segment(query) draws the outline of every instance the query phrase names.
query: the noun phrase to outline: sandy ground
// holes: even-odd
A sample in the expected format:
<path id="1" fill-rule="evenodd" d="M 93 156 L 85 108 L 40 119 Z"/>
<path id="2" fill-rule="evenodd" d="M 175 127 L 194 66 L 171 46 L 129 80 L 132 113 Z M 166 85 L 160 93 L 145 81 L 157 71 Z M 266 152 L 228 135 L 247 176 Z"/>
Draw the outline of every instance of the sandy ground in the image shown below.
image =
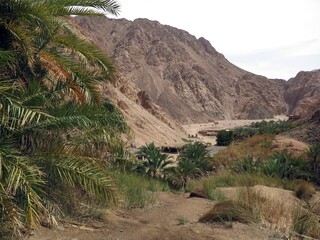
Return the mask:
<path id="1" fill-rule="evenodd" d="M 273 143 L 274 150 L 276 150 L 280 151 L 285 150 L 289 152 L 297 155 L 301 155 L 305 153 L 309 146 L 305 143 L 288 136 L 282 135 L 277 135 L 274 140 Z"/>
<path id="2" fill-rule="evenodd" d="M 222 240 L 232 239 L 243 240 L 262 240 L 281 239 L 281 234 L 275 231 L 253 224 L 246 225 L 239 223 L 234 223 L 232 228 L 227 228 L 221 225 L 217 225 L 198 223 L 199 217 L 206 212 L 213 206 L 214 202 L 205 199 L 197 198 L 189 198 L 187 194 L 181 194 L 165 193 L 157 193 L 157 199 L 156 203 L 148 208 L 143 209 L 139 209 L 116 211 L 109 212 L 104 223 L 100 223 L 101 227 L 76 226 L 78 225 L 67 224 L 54 231 L 42 228 L 30 240 L 127 240 L 199 240 L 205 240 L 209 239 Z"/>

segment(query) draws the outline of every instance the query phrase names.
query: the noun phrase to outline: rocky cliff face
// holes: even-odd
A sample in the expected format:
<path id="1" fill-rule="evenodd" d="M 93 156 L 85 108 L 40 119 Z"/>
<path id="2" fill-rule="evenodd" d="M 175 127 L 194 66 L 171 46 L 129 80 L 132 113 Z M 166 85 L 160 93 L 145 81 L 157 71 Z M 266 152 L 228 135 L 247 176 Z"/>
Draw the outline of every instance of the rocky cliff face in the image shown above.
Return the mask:
<path id="1" fill-rule="evenodd" d="M 304 72 L 299 72 L 295 77 L 290 79 L 287 83 L 285 93 L 285 99 L 288 105 L 289 113 L 291 114 L 300 115 L 304 118 L 310 118 L 315 111 L 320 109 L 320 70 L 314 70 L 316 71 Z"/>
<path id="2" fill-rule="evenodd" d="M 76 17 L 75 22 L 82 28 L 82 33 L 88 36 L 112 58 L 122 78 L 133 83 L 141 91 L 140 96 L 154 103 L 159 106 L 170 116 L 180 123 L 205 122 L 217 119 L 246 118 L 252 119 L 259 118 L 268 118 L 278 114 L 286 114 L 288 110 L 284 97 L 286 82 L 282 80 L 272 80 L 245 71 L 232 64 L 213 48 L 209 42 L 203 38 L 197 39 L 185 31 L 145 19 L 138 19 L 132 22 L 124 19 L 109 19 L 105 17 L 94 18 Z"/>

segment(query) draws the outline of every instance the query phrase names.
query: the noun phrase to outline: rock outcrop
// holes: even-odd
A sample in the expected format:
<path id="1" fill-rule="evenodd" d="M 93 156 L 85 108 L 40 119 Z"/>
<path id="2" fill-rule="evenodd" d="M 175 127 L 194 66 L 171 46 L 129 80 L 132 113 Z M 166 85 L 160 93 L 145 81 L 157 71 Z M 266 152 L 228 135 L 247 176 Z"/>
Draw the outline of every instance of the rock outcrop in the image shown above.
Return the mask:
<path id="1" fill-rule="evenodd" d="M 285 94 L 285 99 L 288 105 L 288 109 L 290 114 L 299 115 L 303 118 L 310 118 L 315 111 L 320 110 L 320 70 L 315 70 L 307 72 L 302 71 L 298 73 L 295 77 L 290 79 L 287 83 Z"/>

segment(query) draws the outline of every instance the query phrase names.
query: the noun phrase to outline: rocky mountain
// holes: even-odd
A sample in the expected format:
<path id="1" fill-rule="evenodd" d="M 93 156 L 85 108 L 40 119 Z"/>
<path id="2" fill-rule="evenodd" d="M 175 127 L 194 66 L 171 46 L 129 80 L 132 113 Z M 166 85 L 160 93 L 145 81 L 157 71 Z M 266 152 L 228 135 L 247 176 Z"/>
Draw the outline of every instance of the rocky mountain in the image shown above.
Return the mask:
<path id="1" fill-rule="evenodd" d="M 285 90 L 285 99 L 288 105 L 289 114 L 300 115 L 304 118 L 310 118 L 316 110 L 320 110 L 320 70 L 315 70 L 313 71 L 305 72 L 303 71 L 299 72 L 295 77 L 290 79 L 287 83 Z"/>
<path id="2" fill-rule="evenodd" d="M 274 115 L 286 113 L 288 109 L 283 93 L 286 85 L 285 80 L 272 80 L 248 72 L 239 68 L 232 64 L 221 54 L 216 51 L 206 39 L 202 38 L 198 39 L 187 32 L 170 26 L 162 25 L 158 22 L 145 19 L 138 19 L 134 21 L 130 21 L 123 19 L 109 19 L 105 17 L 93 18 L 76 17 L 75 21 L 81 28 L 83 33 L 87 35 L 109 55 L 116 65 L 122 77 L 134 83 L 140 90 L 145 92 L 148 96 L 170 116 L 180 123 L 204 122 L 216 119 L 247 118 L 251 119 L 260 118 L 270 118 Z"/>
<path id="3" fill-rule="evenodd" d="M 79 31 L 106 52 L 111 58 L 118 70 L 118 75 L 116 84 L 107 88 L 106 93 L 122 110 L 136 133 L 140 134 L 142 139 L 153 139 L 159 132 L 162 137 L 162 143 L 178 143 L 185 134 L 180 124 L 198 123 L 211 121 L 219 119 L 252 119 L 271 118 L 275 115 L 284 114 L 299 114 L 303 116 L 311 116 L 314 111 L 318 109 L 320 101 L 320 71 L 302 72 L 288 81 L 277 79 L 271 79 L 248 72 L 232 64 L 221 54 L 204 38 L 198 39 L 187 32 L 176 28 L 145 19 L 139 19 L 131 21 L 124 19 L 110 19 L 106 17 L 75 17 L 72 21 L 78 27 Z"/>
<path id="4" fill-rule="evenodd" d="M 110 83 L 103 86 L 103 91 L 106 97 L 113 101 L 120 109 L 124 115 L 130 127 L 132 128 L 134 136 L 128 141 L 132 147 L 137 147 L 147 143 L 153 142 L 157 145 L 162 146 L 166 145 L 171 146 L 179 145 L 183 144 L 183 140 L 187 135 L 179 123 L 178 123 L 165 113 L 160 107 L 153 103 L 149 96 L 144 92 L 140 90 L 127 80 L 118 75 L 116 81 L 112 84 Z"/>

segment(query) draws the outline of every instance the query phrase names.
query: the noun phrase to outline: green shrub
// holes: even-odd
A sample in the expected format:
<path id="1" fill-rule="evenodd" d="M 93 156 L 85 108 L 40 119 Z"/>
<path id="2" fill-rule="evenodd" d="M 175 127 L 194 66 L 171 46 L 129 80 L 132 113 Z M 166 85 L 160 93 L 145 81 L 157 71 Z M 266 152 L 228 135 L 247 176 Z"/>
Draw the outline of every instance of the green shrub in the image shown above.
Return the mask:
<path id="1" fill-rule="evenodd" d="M 159 191 L 168 191 L 169 189 L 168 184 L 158 181 L 154 179 L 148 179 L 144 177 L 133 174 L 119 174 L 115 177 L 117 177 L 117 186 L 121 194 L 124 201 L 124 206 L 128 208 L 143 207 L 149 204 L 154 202 L 154 192 Z"/>
<path id="2" fill-rule="evenodd" d="M 237 141 L 242 141 L 253 136 L 258 134 L 259 133 L 257 128 L 245 127 L 241 128 L 238 128 L 234 130 L 234 140 Z"/>
<path id="3" fill-rule="evenodd" d="M 243 159 L 244 160 L 239 161 L 241 160 L 236 161 L 235 165 L 233 169 L 236 173 L 258 173 L 260 170 L 260 165 L 261 165 L 260 161 L 255 159 L 251 156 L 248 156 Z"/>
<path id="4" fill-rule="evenodd" d="M 188 223 L 189 223 L 189 219 L 187 217 L 183 216 L 178 216 L 176 220 L 177 220 L 179 225 L 184 225 Z"/>
<path id="5" fill-rule="evenodd" d="M 313 181 L 320 185 L 320 143 L 316 143 L 316 144 L 311 145 L 307 151 L 307 156 L 309 161 L 310 167 L 311 170 L 314 176 L 313 177 Z"/>
<path id="6" fill-rule="evenodd" d="M 227 146 L 231 144 L 233 142 L 234 138 L 234 132 L 232 131 L 226 130 L 222 130 L 217 133 L 217 146 Z"/>
<path id="7" fill-rule="evenodd" d="M 221 201 L 225 200 L 225 196 L 224 195 L 220 190 L 216 188 L 211 186 L 208 182 L 205 182 L 203 186 L 203 188 L 204 192 L 208 199 L 215 201 Z"/>
<path id="8" fill-rule="evenodd" d="M 190 143 L 184 146 L 182 150 L 179 155 L 178 159 L 179 163 L 185 161 L 192 161 L 199 170 L 203 172 L 212 170 L 211 161 L 212 160 L 209 154 L 209 152 L 206 148 L 206 144 L 205 146 L 204 144 L 197 142 L 194 143 Z"/>
<path id="9" fill-rule="evenodd" d="M 282 179 L 284 178 L 291 179 L 306 179 L 310 178 L 310 171 L 309 166 L 307 161 L 299 157 L 297 157 L 290 153 L 284 152 L 280 153 L 277 153 L 273 155 L 272 156 L 269 160 L 265 162 L 264 166 L 262 166 L 262 172 L 267 175 L 269 176 L 278 177 Z"/>

